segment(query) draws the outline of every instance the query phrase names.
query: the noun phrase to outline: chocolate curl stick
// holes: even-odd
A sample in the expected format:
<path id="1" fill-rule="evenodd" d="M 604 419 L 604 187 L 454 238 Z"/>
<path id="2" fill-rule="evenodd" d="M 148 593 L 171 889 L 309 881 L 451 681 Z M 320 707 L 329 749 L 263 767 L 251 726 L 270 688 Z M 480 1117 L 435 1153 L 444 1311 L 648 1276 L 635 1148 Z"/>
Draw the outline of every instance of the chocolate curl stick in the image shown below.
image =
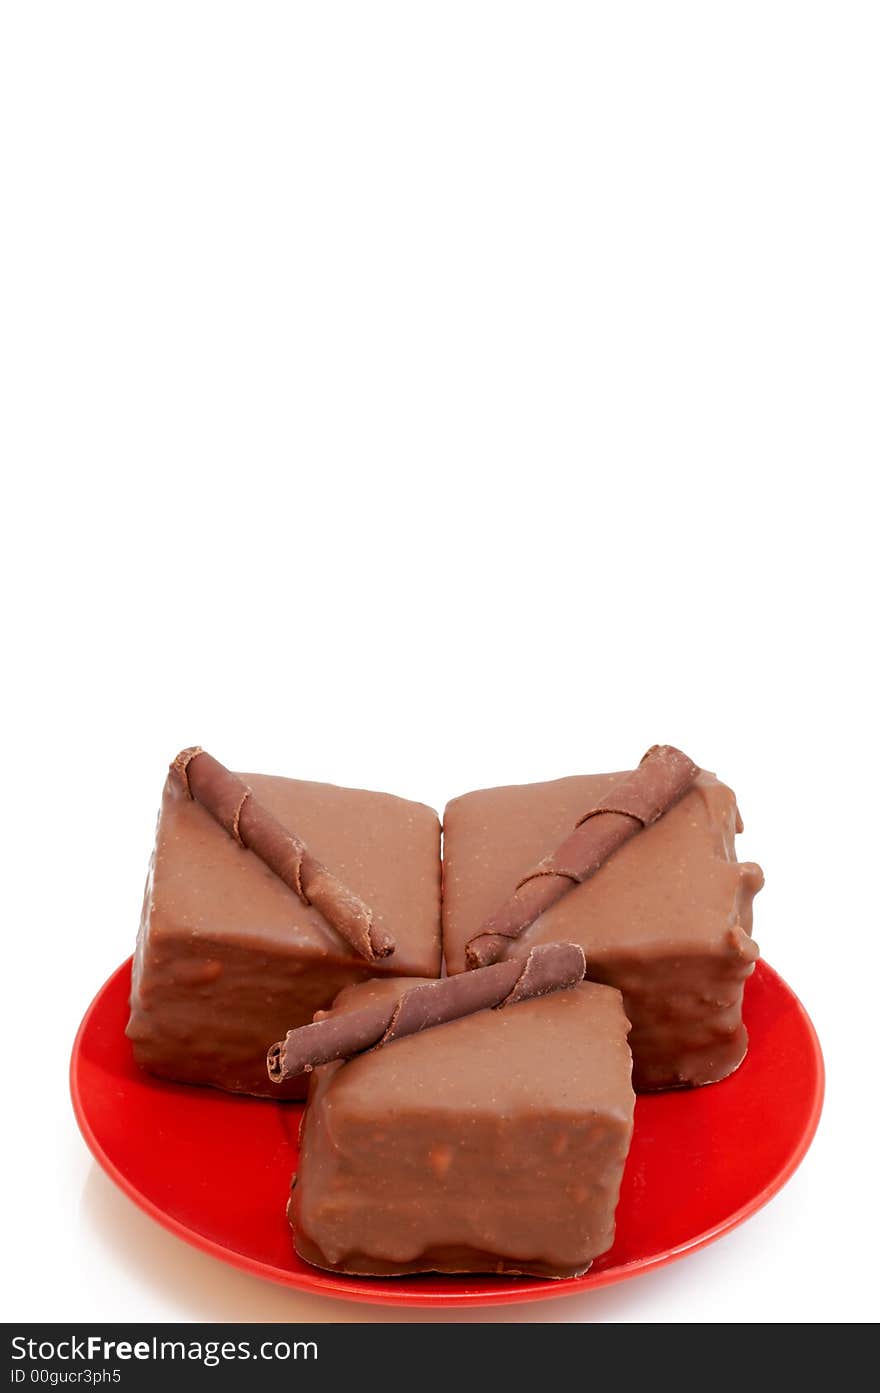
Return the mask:
<path id="1" fill-rule="evenodd" d="M 583 949 L 577 944 L 560 943 L 536 946 L 525 960 L 504 962 L 475 971 L 414 986 L 395 1002 L 377 1003 L 349 1012 L 329 1013 L 311 1024 L 289 1031 L 285 1039 L 273 1045 L 266 1056 L 269 1079 L 278 1084 L 331 1061 L 352 1056 L 430 1028 L 488 1008 L 503 1007 L 574 985 L 583 979 L 586 967 Z"/>
<path id="2" fill-rule="evenodd" d="M 394 952 L 395 943 L 389 934 L 374 924 L 372 910 L 310 853 L 306 845 L 275 818 L 238 777 L 199 747 L 192 747 L 181 752 L 171 765 L 171 773 L 180 779 L 188 795 L 200 803 L 241 846 L 250 849 L 307 905 L 313 905 L 356 951 L 369 961 L 385 958 Z"/>
<path id="3" fill-rule="evenodd" d="M 585 813 L 570 836 L 520 881 L 510 899 L 483 925 L 479 933 L 466 944 L 466 963 L 472 968 L 497 962 L 513 940 L 574 885 L 584 882 L 632 836 L 654 822 L 688 790 L 699 770 L 688 756 L 671 746 L 654 746 L 646 753 L 637 769 L 623 776 L 609 792 L 602 804 Z"/>

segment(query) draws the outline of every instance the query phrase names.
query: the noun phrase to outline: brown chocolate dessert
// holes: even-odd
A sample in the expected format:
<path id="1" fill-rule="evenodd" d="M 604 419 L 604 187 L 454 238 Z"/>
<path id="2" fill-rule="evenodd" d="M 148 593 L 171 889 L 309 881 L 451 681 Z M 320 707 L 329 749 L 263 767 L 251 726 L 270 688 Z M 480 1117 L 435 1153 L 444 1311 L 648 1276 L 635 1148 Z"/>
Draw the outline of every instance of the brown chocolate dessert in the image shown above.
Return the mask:
<path id="1" fill-rule="evenodd" d="M 477 791 L 450 802 L 444 820 L 444 949 L 449 973 L 462 972 L 471 962 L 524 956 L 535 944 L 571 939 L 585 948 L 588 978 L 620 988 L 631 1027 L 635 1088 L 646 1090 L 718 1081 L 732 1072 L 744 1058 L 748 1042 L 741 1011 L 743 985 L 759 952 L 751 939 L 753 897 L 764 881 L 759 866 L 735 861 L 734 838 L 741 825 L 733 792 L 713 776 L 692 767 L 695 777 L 669 782 L 667 809 L 643 816 L 632 804 L 622 812 L 617 794 L 633 786 L 634 774 L 578 776 L 550 782 Z M 604 859 L 561 870 L 555 850 L 570 846 L 575 827 L 611 836 Z M 535 916 L 515 913 L 523 899 L 540 894 Z M 643 762 L 653 764 L 681 753 L 659 746 Z"/>
<path id="2" fill-rule="evenodd" d="M 280 1088 L 269 1083 L 265 1062 L 268 1046 L 294 1024 L 310 1022 L 316 1010 L 329 1006 L 341 988 L 379 973 L 436 978 L 440 969 L 439 896 L 439 823 L 433 809 L 389 795 L 263 775 L 234 776 L 202 752 L 188 751 L 173 764 L 164 791 L 133 970 L 131 1016 L 127 1030 L 138 1064 L 163 1077 L 265 1096 L 304 1097 L 306 1080 L 296 1079 Z"/>
<path id="3" fill-rule="evenodd" d="M 581 1274 L 613 1242 L 615 1209 L 632 1131 L 634 1102 L 626 1020 L 618 991 L 584 981 L 529 997 L 517 996 L 517 971 L 509 981 L 492 978 L 488 1000 L 503 990 L 500 1009 L 485 1008 L 426 1027 L 423 1001 L 414 1012 L 406 1010 L 406 995 L 417 996 L 412 981 L 379 979 L 343 990 L 325 1024 L 344 1014 L 374 1020 L 372 1034 L 400 1013 L 423 1024 L 370 1050 L 357 1025 L 350 1040 L 368 1052 L 316 1066 L 301 1141 L 300 1160 L 289 1209 L 297 1252 L 311 1263 L 330 1270 L 369 1275 L 427 1271 L 517 1273 L 559 1277 Z M 467 975 L 499 974 L 511 965 L 500 964 Z"/>

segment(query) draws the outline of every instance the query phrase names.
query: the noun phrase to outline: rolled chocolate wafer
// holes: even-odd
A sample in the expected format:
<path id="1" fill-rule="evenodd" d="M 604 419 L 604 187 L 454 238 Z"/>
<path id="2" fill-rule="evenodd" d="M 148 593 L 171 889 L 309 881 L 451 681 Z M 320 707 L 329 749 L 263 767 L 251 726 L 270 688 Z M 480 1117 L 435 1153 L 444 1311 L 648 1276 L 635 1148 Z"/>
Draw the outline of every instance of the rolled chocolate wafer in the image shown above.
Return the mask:
<path id="1" fill-rule="evenodd" d="M 188 795 L 200 803 L 239 845 L 253 851 L 306 905 L 313 905 L 355 950 L 370 962 L 387 957 L 394 951 L 394 939 L 375 923 L 372 910 L 316 858 L 298 836 L 280 823 L 237 776 L 198 746 L 181 751 L 172 763 L 171 772 L 179 779 Z"/>
<path id="2" fill-rule="evenodd" d="M 657 819 L 688 790 L 699 770 L 690 758 L 675 748 L 667 745 L 651 747 L 636 770 L 623 776 L 600 805 L 586 811 L 571 834 L 518 883 L 513 894 L 466 945 L 466 961 L 471 969 L 499 962 L 510 943 L 574 885 L 585 881 L 630 838 Z"/>
<path id="3" fill-rule="evenodd" d="M 331 1061 L 349 1057 L 482 1010 L 502 1007 L 572 986 L 584 978 L 586 966 L 582 947 L 569 943 L 556 943 L 535 947 L 525 960 L 503 962 L 478 970 L 421 984 L 404 993 L 394 1005 L 375 1005 L 339 1014 L 330 1013 L 308 1025 L 293 1030 L 268 1050 L 267 1067 L 270 1080 L 279 1084 Z"/>

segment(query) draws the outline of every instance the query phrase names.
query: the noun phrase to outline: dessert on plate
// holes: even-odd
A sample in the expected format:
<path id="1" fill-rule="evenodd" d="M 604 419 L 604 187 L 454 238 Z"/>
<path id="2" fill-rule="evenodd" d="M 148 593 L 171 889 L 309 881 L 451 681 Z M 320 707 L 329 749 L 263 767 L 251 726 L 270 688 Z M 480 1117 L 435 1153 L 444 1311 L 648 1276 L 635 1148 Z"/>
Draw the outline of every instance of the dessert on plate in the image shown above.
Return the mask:
<path id="1" fill-rule="evenodd" d="M 440 825 L 431 808 L 390 795 L 272 776 L 234 774 L 198 746 L 182 751 L 172 763 L 165 786 L 133 967 L 129 1034 L 137 1063 L 161 1077 L 285 1101 L 308 1096 L 288 1213 L 298 1254 L 320 1268 L 359 1275 L 484 1272 L 562 1277 L 581 1274 L 613 1243 L 615 1210 L 633 1129 L 635 1092 L 713 1083 L 735 1071 L 747 1049 L 741 997 L 759 952 L 752 938 L 752 902 L 764 879 L 758 865 L 737 862 L 734 837 L 742 828 L 733 791 L 672 746 L 654 746 L 635 770 L 476 791 L 454 799 L 446 808 L 441 882 Z"/>
<path id="2" fill-rule="evenodd" d="M 618 991 L 583 980 L 584 958 L 577 944 L 537 946 L 524 960 L 489 966 L 458 977 L 416 984 L 404 979 L 377 980 L 344 989 L 332 1010 L 314 1025 L 293 1031 L 269 1053 L 269 1072 L 274 1079 L 308 1067 L 313 1078 L 289 1211 L 297 1253 L 319 1267 L 356 1274 L 396 1274 L 426 1271 L 517 1273 L 556 1277 L 579 1275 L 613 1243 L 615 1206 L 632 1131 L 634 1103 L 626 1020 Z"/>

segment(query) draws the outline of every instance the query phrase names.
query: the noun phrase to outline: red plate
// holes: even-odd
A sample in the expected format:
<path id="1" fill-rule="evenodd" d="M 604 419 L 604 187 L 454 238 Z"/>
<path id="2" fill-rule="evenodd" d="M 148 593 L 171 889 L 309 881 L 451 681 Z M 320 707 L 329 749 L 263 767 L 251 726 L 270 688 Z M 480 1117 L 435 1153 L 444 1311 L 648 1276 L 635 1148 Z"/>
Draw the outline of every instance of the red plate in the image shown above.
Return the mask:
<path id="1" fill-rule="evenodd" d="M 73 1047 L 70 1088 L 78 1124 L 95 1158 L 120 1188 L 158 1222 L 193 1245 L 240 1268 L 290 1286 L 338 1297 L 383 1304 L 434 1306 L 487 1305 L 555 1297 L 607 1285 L 663 1265 L 714 1240 L 763 1206 L 792 1175 L 813 1138 L 822 1106 L 824 1075 L 820 1046 L 806 1011 L 782 979 L 762 961 L 747 984 L 744 1013 L 751 1040 L 746 1061 L 730 1079 L 712 1086 L 638 1098 L 634 1138 L 621 1189 L 615 1245 L 583 1277 L 550 1282 L 533 1278 L 427 1276 L 388 1278 L 349 1278 L 310 1267 L 294 1254 L 285 1212 L 290 1178 L 297 1165 L 301 1105 L 272 1103 L 153 1079 L 134 1065 L 130 1045 L 123 1033 L 128 1014 L 130 959 L 104 985 L 87 1011 Z"/>

